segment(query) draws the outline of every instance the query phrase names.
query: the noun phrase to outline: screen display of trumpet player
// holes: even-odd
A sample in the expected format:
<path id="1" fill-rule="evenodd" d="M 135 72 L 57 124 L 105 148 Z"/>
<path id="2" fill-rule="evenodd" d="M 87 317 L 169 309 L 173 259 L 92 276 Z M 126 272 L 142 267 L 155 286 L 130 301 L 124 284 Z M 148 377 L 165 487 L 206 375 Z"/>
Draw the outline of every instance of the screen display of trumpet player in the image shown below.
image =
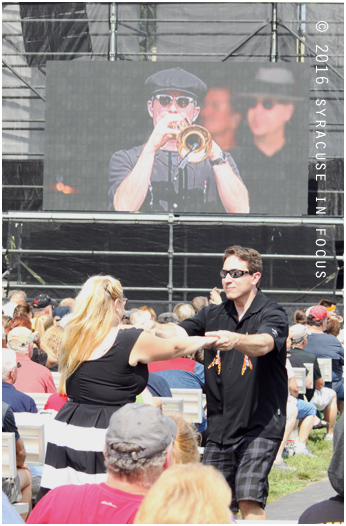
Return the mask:
<path id="1" fill-rule="evenodd" d="M 153 120 L 153 130 L 146 144 L 127 150 L 116 151 L 111 159 L 109 167 L 109 209 L 118 211 L 216 213 L 249 213 L 249 201 L 248 192 L 239 174 L 236 164 L 228 152 L 223 152 L 219 145 L 211 138 L 208 130 L 194 124 L 200 112 L 199 101 L 206 95 L 207 87 L 201 79 L 181 68 L 177 67 L 160 71 L 147 78 L 144 85 L 148 96 L 147 108 L 150 116 Z"/>

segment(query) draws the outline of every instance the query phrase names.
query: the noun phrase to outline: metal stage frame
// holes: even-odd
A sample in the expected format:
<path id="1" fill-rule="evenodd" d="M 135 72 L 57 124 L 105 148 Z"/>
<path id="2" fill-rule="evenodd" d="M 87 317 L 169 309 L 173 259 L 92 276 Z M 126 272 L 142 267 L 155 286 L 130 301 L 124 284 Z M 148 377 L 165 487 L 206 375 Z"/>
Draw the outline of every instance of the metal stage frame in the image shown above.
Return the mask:
<path id="1" fill-rule="evenodd" d="M 331 185 L 309 189 L 309 194 L 328 195 L 331 204 L 326 216 L 287 217 L 247 216 L 177 216 L 170 214 L 76 213 L 42 212 L 45 116 L 45 73 L 46 60 L 100 60 L 112 62 L 122 60 L 238 61 L 255 60 L 259 62 L 308 62 L 313 73 L 319 51 L 310 42 L 324 5 L 327 12 L 341 2 L 317 4 L 266 2 L 261 3 L 266 15 L 262 17 L 248 11 L 236 20 L 230 16 L 218 19 L 214 2 L 200 6 L 211 6 L 213 18 L 201 17 L 197 8 L 192 14 L 191 9 L 200 4 L 183 4 L 185 17 L 159 15 L 160 3 L 78 3 L 30 4 L 48 8 L 37 16 L 25 14 L 25 4 L 13 2 L 3 4 L 3 131 L 4 146 L 3 151 L 3 295 L 18 287 L 26 291 L 55 289 L 64 293 L 72 289 L 78 291 L 82 283 L 64 284 L 51 282 L 43 284 L 36 276 L 33 283 L 25 283 L 21 274 L 26 265 L 33 277 L 36 269 L 30 269 L 30 258 L 37 255 L 43 258 L 76 256 L 97 258 L 110 257 L 116 259 L 123 256 L 128 257 L 164 258 L 168 262 L 167 286 L 148 287 L 148 291 L 156 290 L 166 295 L 165 305 L 172 309 L 176 292 L 186 298 L 188 291 L 198 295 L 210 292 L 204 287 L 175 286 L 174 259 L 183 258 L 185 270 L 191 258 L 221 258 L 221 253 L 175 251 L 174 245 L 175 227 L 179 225 L 246 225 L 253 227 L 277 225 L 283 228 L 296 225 L 308 226 L 321 225 L 334 228 L 337 233 L 336 240 L 339 246 L 334 255 L 325 256 L 327 261 L 335 260 L 337 272 L 343 268 L 344 255 L 340 245 L 343 240 L 343 192 L 334 180 Z M 138 252 L 131 246 L 128 251 L 74 250 L 34 248 L 22 245 L 22 228 L 29 223 L 42 225 L 61 224 L 165 225 L 168 230 L 168 242 L 158 251 Z M 312 115 L 314 101 L 321 96 L 338 103 L 343 97 L 343 56 L 340 52 L 340 45 L 343 41 L 343 21 L 336 17 L 330 23 L 335 34 L 335 46 L 330 45 L 328 67 L 336 85 L 323 87 L 310 83 L 310 111 Z M 271 287 L 262 290 L 269 295 L 287 295 L 287 304 L 294 304 L 302 296 L 313 299 L 319 296 L 332 296 L 342 301 L 343 293 L 340 286 L 335 288 L 336 278 L 329 289 L 300 290 Z M 202 47 L 197 53 L 184 44 L 186 38 L 209 38 L 207 25 L 213 28 L 214 36 L 229 37 L 231 44 L 223 50 L 211 51 Z M 269 249 L 263 256 L 265 263 L 273 264 L 276 260 L 313 261 L 317 257 L 313 254 L 278 254 Z M 334 137 L 339 137 L 343 130 L 342 116 L 335 118 L 339 114 L 336 110 L 334 117 L 328 121 L 326 131 Z M 335 174 L 341 167 L 343 154 L 338 152 L 326 157 L 327 162 L 336 163 Z M 25 46 L 29 25 L 43 47 L 35 49 L 35 38 L 31 38 L 30 46 Z M 21 170 L 24 163 L 37 163 L 25 178 Z M 180 39 L 179 46 L 169 48 L 170 37 L 178 35 Z M 309 135 L 312 140 L 315 129 L 311 118 Z M 236 6 L 241 4 L 228 2 L 220 6 L 220 14 L 225 4 Z M 130 286 L 125 289 L 137 293 L 138 287 Z M 15 246 L 11 245 L 11 236 L 17 240 Z M 315 160 L 310 148 L 310 163 Z M 264 42 L 263 46 L 255 46 L 255 42 Z M 46 34 L 41 38 L 38 27 Z M 75 40 L 81 48 L 73 47 Z"/>

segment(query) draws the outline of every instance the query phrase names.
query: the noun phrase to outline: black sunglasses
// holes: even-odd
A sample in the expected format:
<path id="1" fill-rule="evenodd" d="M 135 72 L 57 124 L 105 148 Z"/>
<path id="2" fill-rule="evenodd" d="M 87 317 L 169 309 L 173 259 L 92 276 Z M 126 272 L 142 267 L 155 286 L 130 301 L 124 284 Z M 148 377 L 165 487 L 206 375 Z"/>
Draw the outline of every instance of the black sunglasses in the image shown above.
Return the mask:
<path id="1" fill-rule="evenodd" d="M 264 109 L 269 110 L 279 103 L 277 99 L 256 99 L 251 103 L 249 104 L 249 108 L 254 108 L 260 103 L 261 103 Z"/>
<path id="2" fill-rule="evenodd" d="M 237 269 L 233 269 L 229 270 L 222 269 L 220 272 L 220 275 L 222 279 L 226 278 L 227 274 L 229 274 L 231 278 L 239 278 L 246 274 L 252 274 L 248 271 L 241 270 Z"/>
<path id="3" fill-rule="evenodd" d="M 153 98 L 158 100 L 161 106 L 166 107 L 172 104 L 173 100 L 175 100 L 180 108 L 185 108 L 191 103 L 196 101 L 193 97 L 183 96 L 174 97 L 168 94 L 158 94 Z"/>

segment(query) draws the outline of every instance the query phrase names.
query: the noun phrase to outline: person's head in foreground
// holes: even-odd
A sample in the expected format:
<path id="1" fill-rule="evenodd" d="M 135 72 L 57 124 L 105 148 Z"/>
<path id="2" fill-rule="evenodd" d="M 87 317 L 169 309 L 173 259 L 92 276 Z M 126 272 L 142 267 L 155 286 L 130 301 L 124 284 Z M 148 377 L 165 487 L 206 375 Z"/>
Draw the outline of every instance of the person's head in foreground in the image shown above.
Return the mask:
<path id="1" fill-rule="evenodd" d="M 163 470 L 171 464 L 171 447 L 177 433 L 177 426 L 170 418 L 164 415 L 158 408 L 145 404 L 132 403 L 124 406 L 112 415 L 106 434 L 106 440 L 104 453 L 107 472 L 116 478 L 125 480 L 130 484 L 135 484 L 146 489 L 152 486 Z"/>
<path id="2" fill-rule="evenodd" d="M 235 521 L 230 510 L 231 498 L 231 490 L 222 474 L 211 466 L 207 466 L 200 463 L 176 464 L 163 473 L 147 494 L 139 508 L 134 524 L 229 524 Z"/>

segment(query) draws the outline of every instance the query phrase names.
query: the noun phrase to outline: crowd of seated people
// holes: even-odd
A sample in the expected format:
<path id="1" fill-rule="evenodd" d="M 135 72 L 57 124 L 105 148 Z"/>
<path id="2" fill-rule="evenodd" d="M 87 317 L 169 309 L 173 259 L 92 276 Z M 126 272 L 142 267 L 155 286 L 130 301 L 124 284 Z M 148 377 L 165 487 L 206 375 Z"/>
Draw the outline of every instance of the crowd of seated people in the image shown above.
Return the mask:
<path id="1" fill-rule="evenodd" d="M 221 291 L 215 287 L 208 296 L 199 296 L 188 302 L 177 303 L 172 312 L 157 313 L 148 305 L 125 311 L 126 300 L 120 283 L 109 276 L 95 276 L 87 281 L 76 299 L 67 298 L 59 303 L 42 293 L 30 303 L 22 291 L 16 291 L 3 308 L 3 432 L 10 421 L 18 442 L 20 438 L 10 411 L 36 413 L 37 407 L 30 393 L 52 393 L 44 408 L 56 416 L 49 431 L 45 465 L 40 480 L 41 489 L 35 503 L 31 500 L 33 475 L 25 463 L 25 446 L 19 441 L 18 472 L 21 476 L 16 494 L 3 483 L 7 498 L 4 509 L 12 516 L 6 504 L 21 499 L 29 504 L 29 513 L 21 516 L 29 523 L 231 523 L 235 520 L 229 508 L 231 492 L 222 475 L 214 469 L 201 464 L 200 446 L 207 433 L 207 412 L 203 413 L 203 423 L 195 427 L 180 416 L 164 417 L 159 396 L 171 396 L 170 388 L 204 388 L 203 346 L 212 345 L 211 339 L 202 337 L 161 339 L 153 335 L 148 320 L 160 323 L 179 323 L 210 304 L 223 302 Z M 308 438 L 312 429 L 326 428 L 326 440 L 333 440 L 338 414 L 343 415 L 343 318 L 336 313 L 336 303 L 322 299 L 319 304 L 306 309 L 297 309 L 291 324 L 287 345 L 288 396 L 286 430 L 272 469 L 295 470 L 283 459 L 293 454 L 314 457 L 308 447 Z M 292 367 L 305 367 L 306 362 L 314 365 L 313 379 L 306 368 L 306 394 L 300 396 Z M 318 357 L 331 357 L 333 380 L 324 383 L 318 363 Z M 60 372 L 60 385 L 57 391 L 51 372 Z M 294 447 L 287 448 L 288 440 L 298 426 Z M 135 421 L 143 423 L 138 437 L 133 428 Z M 120 429 L 134 435 L 120 436 Z M 60 477 L 68 467 L 69 478 Z M 132 445 L 129 450 L 123 445 L 129 441 Z M 136 420 L 139 406 L 143 411 Z M 80 466 L 93 465 L 85 471 Z M 80 506 L 87 500 L 91 506 Z"/>

